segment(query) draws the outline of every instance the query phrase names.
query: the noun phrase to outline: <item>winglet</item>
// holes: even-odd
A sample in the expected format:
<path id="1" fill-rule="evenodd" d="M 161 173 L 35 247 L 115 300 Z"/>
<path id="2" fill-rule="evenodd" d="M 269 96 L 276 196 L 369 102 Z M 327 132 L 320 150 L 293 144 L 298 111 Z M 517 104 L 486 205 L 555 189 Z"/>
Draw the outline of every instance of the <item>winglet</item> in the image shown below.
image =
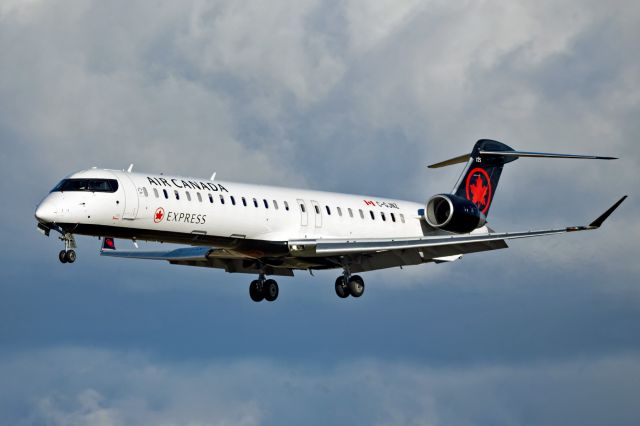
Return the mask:
<path id="1" fill-rule="evenodd" d="M 625 195 L 599 217 L 591 223 L 589 224 L 589 228 L 594 229 L 596 229 L 600 227 L 604 222 L 619 206 L 627 197 L 626 195 Z"/>

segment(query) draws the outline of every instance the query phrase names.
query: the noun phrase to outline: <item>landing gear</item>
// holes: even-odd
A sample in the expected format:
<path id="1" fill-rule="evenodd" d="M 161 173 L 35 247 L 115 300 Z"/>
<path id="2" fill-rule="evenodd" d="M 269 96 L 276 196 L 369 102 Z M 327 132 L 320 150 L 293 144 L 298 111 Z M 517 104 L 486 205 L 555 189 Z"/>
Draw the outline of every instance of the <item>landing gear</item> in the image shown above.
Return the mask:
<path id="1" fill-rule="evenodd" d="M 349 278 L 348 285 L 351 296 L 358 298 L 363 295 L 365 287 L 364 281 L 359 275 L 355 275 Z"/>
<path id="2" fill-rule="evenodd" d="M 77 260 L 77 256 L 74 250 L 72 250 L 76 248 L 76 244 L 73 235 L 69 233 L 65 233 L 59 238 L 65 243 L 65 249 L 60 251 L 58 256 L 61 263 L 73 263 Z"/>
<path id="3" fill-rule="evenodd" d="M 263 300 L 263 299 L 272 302 L 276 300 L 279 294 L 279 289 L 278 285 L 276 281 L 272 279 L 266 279 L 262 273 L 260 279 L 252 281 L 249 287 L 249 292 L 251 300 L 255 302 L 259 302 Z"/>
<path id="4" fill-rule="evenodd" d="M 70 250 L 66 251 L 67 250 L 63 250 L 59 252 L 59 259 L 61 263 L 73 263 L 77 260 L 77 256 L 74 250 Z"/>
<path id="5" fill-rule="evenodd" d="M 252 281 L 249 288 L 249 292 L 251 300 L 255 302 L 259 302 L 263 300 L 264 299 L 264 295 L 262 291 L 262 284 L 260 280 L 255 280 L 253 281 Z"/>
<path id="6" fill-rule="evenodd" d="M 335 285 L 335 289 L 336 293 L 339 298 L 344 298 L 348 297 L 350 293 L 349 288 L 347 284 L 347 281 L 344 276 L 341 276 L 336 279 Z"/>
<path id="7" fill-rule="evenodd" d="M 276 300 L 279 294 L 279 290 L 277 282 L 273 279 L 269 279 L 264 282 L 263 287 L 263 292 L 265 300 L 272 302 Z"/>
<path id="8" fill-rule="evenodd" d="M 344 275 L 337 278 L 335 284 L 335 290 L 338 297 L 342 298 L 346 298 L 350 295 L 357 298 L 361 296 L 364 292 L 365 287 L 363 279 L 358 275 L 349 276 L 345 271 Z"/>

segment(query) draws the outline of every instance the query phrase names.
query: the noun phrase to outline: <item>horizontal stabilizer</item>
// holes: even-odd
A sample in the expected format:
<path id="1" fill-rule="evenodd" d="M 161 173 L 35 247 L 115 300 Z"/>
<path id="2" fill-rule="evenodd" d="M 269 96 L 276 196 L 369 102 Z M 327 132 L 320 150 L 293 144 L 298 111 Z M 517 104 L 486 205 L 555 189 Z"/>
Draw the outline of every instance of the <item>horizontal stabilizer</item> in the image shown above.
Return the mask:
<path id="1" fill-rule="evenodd" d="M 495 141 L 487 140 L 479 140 L 473 152 L 468 154 L 464 154 L 444 161 L 429 165 L 428 168 L 439 168 L 457 164 L 466 163 L 470 158 L 478 156 L 491 157 L 495 159 L 502 158 L 505 163 L 521 157 L 528 158 L 547 158 L 570 159 L 585 159 L 608 160 L 614 160 L 619 158 L 614 157 L 590 155 L 568 154 L 551 153 L 520 151 L 516 151 L 506 146 Z M 481 149 L 490 146 L 494 149 Z M 498 147 L 498 151 L 494 148 Z M 499 147 L 505 147 L 502 149 Z"/>
<path id="2" fill-rule="evenodd" d="M 456 164 L 465 163 L 468 161 L 471 156 L 471 154 L 463 154 L 463 155 L 447 160 L 437 163 L 428 166 L 428 168 L 439 168 L 448 166 Z"/>
<path id="3" fill-rule="evenodd" d="M 533 152 L 519 151 L 482 151 L 478 152 L 482 155 L 496 155 L 508 157 L 512 157 L 545 158 L 551 158 L 574 159 L 587 159 L 610 160 L 615 160 L 619 158 L 614 157 L 609 157 L 589 155 L 564 154 L 550 153 Z"/>

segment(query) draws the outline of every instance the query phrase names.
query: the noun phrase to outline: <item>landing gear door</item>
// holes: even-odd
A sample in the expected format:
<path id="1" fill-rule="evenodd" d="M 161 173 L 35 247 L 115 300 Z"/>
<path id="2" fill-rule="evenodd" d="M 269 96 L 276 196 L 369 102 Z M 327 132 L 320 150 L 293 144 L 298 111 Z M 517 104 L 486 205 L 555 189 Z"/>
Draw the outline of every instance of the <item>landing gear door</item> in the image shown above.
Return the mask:
<path id="1" fill-rule="evenodd" d="M 305 227 L 308 226 L 308 216 L 307 207 L 305 201 L 301 199 L 297 199 L 298 206 L 300 210 L 301 218 L 301 226 Z"/>
<path id="2" fill-rule="evenodd" d="M 139 200 L 137 190 L 135 185 L 130 177 L 126 173 L 122 173 L 119 177 L 120 183 L 124 192 L 125 200 L 124 204 L 123 219 L 128 220 L 132 220 L 136 218 L 138 213 L 139 205 Z"/>

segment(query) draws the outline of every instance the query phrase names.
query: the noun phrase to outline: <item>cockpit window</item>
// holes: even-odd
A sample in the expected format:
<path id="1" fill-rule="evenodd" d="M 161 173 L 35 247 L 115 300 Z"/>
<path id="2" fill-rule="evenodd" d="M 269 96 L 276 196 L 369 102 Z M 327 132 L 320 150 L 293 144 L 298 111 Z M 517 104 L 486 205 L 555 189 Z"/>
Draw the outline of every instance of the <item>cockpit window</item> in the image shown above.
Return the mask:
<path id="1" fill-rule="evenodd" d="M 89 192 L 103 192 L 112 193 L 117 191 L 118 187 L 118 182 L 114 179 L 64 179 L 50 192 L 58 192 L 73 191 L 78 192 L 82 191 Z"/>

